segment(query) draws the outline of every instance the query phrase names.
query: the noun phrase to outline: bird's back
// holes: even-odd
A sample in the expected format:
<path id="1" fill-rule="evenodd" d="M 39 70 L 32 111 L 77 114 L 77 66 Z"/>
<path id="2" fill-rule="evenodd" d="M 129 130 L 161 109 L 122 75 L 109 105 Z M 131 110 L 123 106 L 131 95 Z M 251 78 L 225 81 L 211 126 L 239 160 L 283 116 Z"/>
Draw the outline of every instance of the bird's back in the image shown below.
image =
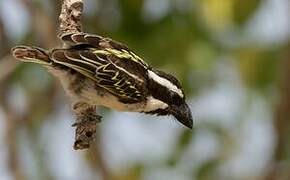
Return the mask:
<path id="1" fill-rule="evenodd" d="M 114 95 L 118 97 L 121 102 L 126 103 L 135 103 L 144 101 L 147 93 L 148 78 L 147 71 L 149 67 L 143 60 L 131 51 L 124 45 L 107 38 L 103 38 L 99 36 L 82 33 L 78 34 L 72 34 L 61 37 L 65 42 L 71 46 L 65 49 L 55 49 L 50 54 L 50 59 L 55 63 L 72 69 L 96 82 L 99 87 L 103 88 Z"/>

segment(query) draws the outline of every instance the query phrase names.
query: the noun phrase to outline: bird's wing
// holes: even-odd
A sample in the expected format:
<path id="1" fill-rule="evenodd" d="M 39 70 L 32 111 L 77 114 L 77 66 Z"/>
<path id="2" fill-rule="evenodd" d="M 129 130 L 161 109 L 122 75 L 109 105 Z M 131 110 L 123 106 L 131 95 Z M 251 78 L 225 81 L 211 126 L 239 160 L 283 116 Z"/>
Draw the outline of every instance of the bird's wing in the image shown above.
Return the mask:
<path id="1" fill-rule="evenodd" d="M 108 51 L 99 50 L 92 48 L 85 48 L 83 49 L 56 49 L 51 52 L 50 57 L 55 63 L 58 63 L 73 69 L 91 79 L 96 82 L 97 85 L 105 89 L 119 98 L 119 100 L 125 103 L 134 103 L 143 101 L 144 99 L 143 93 L 146 91 L 146 82 L 143 78 L 131 73 L 122 67 L 117 65 L 119 63 L 115 63 L 109 59 L 114 59 L 114 55 L 108 53 Z"/>
<path id="2" fill-rule="evenodd" d="M 91 47 L 95 48 L 99 50 L 103 50 L 107 51 L 107 53 L 116 55 L 120 58 L 124 58 L 128 61 L 132 61 L 138 64 L 147 68 L 149 67 L 147 63 L 134 53 L 125 45 L 119 42 L 113 40 L 109 38 L 105 38 L 101 36 L 87 33 L 80 32 L 78 33 L 71 33 L 61 36 L 61 40 L 72 47 L 73 48 L 81 48 L 85 46 Z"/>

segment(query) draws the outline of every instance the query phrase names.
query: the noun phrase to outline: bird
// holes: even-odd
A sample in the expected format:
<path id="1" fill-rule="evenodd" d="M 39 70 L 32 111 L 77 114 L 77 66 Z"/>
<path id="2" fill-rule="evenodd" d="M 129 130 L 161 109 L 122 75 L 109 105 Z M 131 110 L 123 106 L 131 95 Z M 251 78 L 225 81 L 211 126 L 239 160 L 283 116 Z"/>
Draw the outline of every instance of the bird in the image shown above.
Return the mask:
<path id="1" fill-rule="evenodd" d="M 73 102 L 75 110 L 81 104 L 85 104 L 89 107 L 102 106 L 110 108 L 119 111 L 145 113 L 145 114 L 161 116 L 172 116 L 183 125 L 191 129 L 193 128 L 193 118 L 190 108 L 187 103 L 185 94 L 180 82 L 172 75 L 163 71 L 153 68 L 131 50 L 124 44 L 108 38 L 93 34 L 82 32 L 66 33 L 60 37 L 65 46 L 48 50 L 32 46 L 15 46 L 11 51 L 13 56 L 17 59 L 23 62 L 29 62 L 39 64 L 47 68 L 49 72 L 59 79 L 65 91 Z"/>

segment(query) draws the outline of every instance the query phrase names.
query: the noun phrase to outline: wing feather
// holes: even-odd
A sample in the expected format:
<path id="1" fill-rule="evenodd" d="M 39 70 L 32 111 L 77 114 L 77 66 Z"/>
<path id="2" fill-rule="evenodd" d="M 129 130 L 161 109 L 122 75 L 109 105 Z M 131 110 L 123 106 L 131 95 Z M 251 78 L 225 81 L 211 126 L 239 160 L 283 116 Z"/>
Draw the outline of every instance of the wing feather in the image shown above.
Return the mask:
<path id="1" fill-rule="evenodd" d="M 111 55 L 115 56 L 119 59 L 126 61 L 137 64 L 145 68 L 146 69 L 149 67 L 147 63 L 134 53 L 125 45 L 109 38 L 105 38 L 97 35 L 80 32 L 81 33 L 71 33 L 63 35 L 61 38 L 64 42 L 70 45 L 75 48 L 76 48 L 81 45 L 85 45 L 96 49 L 94 53 L 98 56 L 106 56 Z M 102 58 L 104 57 L 99 57 Z"/>
<path id="2" fill-rule="evenodd" d="M 103 37 L 96 35 L 81 32 L 79 33 L 72 33 L 64 34 L 64 35 L 60 37 L 62 41 L 69 45 L 73 46 L 82 45 L 90 45 L 94 47 L 99 47 L 99 44 L 103 38 Z"/>
<path id="3" fill-rule="evenodd" d="M 108 59 L 102 59 L 107 57 L 105 56 L 101 58 L 92 51 L 94 50 L 86 50 L 64 49 L 60 49 L 52 51 L 51 55 L 51 59 L 55 62 L 71 68 L 86 76 L 96 82 L 98 86 L 99 86 L 105 89 L 116 96 L 119 97 L 120 101 L 128 103 L 134 103 L 139 102 L 144 100 L 142 94 L 142 87 L 144 87 L 143 82 L 137 80 L 121 68 L 114 64 Z"/>

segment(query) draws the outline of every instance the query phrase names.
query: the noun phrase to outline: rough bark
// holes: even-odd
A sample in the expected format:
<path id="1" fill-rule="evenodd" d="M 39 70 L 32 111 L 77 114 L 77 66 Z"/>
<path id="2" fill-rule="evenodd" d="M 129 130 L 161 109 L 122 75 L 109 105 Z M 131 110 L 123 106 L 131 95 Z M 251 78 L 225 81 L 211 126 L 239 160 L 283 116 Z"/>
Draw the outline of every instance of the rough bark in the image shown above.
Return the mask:
<path id="1" fill-rule="evenodd" d="M 83 0 L 63 0 L 62 3 L 62 7 L 61 12 L 59 17 L 60 25 L 60 32 L 59 36 L 62 36 L 63 34 L 75 32 L 81 32 L 81 21 L 80 23 L 82 13 L 83 11 Z"/>
<path id="2" fill-rule="evenodd" d="M 100 122 L 102 117 L 97 114 L 96 111 L 96 107 L 82 102 L 76 102 L 78 103 L 74 103 L 72 109 L 75 115 L 77 116 L 75 125 L 74 123 L 72 127 L 76 127 L 75 136 L 74 149 L 76 150 L 89 148 L 94 142 L 96 138 L 97 123 L 99 123 Z"/>
<path id="3" fill-rule="evenodd" d="M 86 104 L 82 103 L 78 103 L 73 105 L 73 111 L 77 117 L 76 123 L 72 127 L 76 127 L 75 136 L 74 149 L 76 150 L 85 149 L 89 148 L 94 141 L 95 141 L 97 125 L 96 124 L 101 121 L 101 116 L 97 115 L 96 111 L 96 107 Z M 61 12 L 59 17 L 60 25 L 60 31 L 59 35 L 60 39 L 63 35 L 70 33 L 74 33 L 81 32 L 81 17 L 83 10 L 83 0 L 62 0 L 62 7 Z"/>

